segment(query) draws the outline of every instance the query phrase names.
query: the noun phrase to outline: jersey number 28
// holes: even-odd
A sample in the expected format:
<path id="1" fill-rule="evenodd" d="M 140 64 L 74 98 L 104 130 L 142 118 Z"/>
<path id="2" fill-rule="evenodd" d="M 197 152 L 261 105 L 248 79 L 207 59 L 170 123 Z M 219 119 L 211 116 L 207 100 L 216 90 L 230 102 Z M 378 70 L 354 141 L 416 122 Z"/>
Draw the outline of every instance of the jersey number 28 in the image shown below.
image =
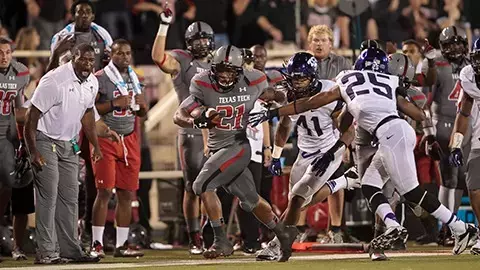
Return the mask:
<path id="1" fill-rule="evenodd" d="M 367 78 L 365 78 L 364 73 L 358 72 L 354 72 L 348 74 L 341 79 L 342 84 L 347 85 L 346 92 L 350 99 L 353 100 L 356 96 L 368 94 L 370 93 L 369 87 L 365 87 L 366 79 L 373 86 L 372 88 L 373 92 L 379 95 L 387 98 L 392 100 L 392 89 L 388 83 L 381 82 L 380 80 L 384 78 L 384 81 L 388 82 L 389 76 L 383 74 L 373 73 L 367 72 Z M 351 77 L 353 79 L 351 82 Z"/>

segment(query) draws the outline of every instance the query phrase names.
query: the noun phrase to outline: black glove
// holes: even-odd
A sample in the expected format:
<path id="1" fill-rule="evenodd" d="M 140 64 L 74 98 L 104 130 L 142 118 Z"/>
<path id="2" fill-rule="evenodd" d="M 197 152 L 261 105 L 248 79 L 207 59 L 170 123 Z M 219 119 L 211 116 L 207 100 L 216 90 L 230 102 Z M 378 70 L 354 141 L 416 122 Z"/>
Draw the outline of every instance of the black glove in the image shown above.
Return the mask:
<path id="1" fill-rule="evenodd" d="M 276 117 L 278 117 L 278 109 L 275 109 L 271 110 L 264 110 L 260 112 L 256 113 L 250 113 L 248 121 L 248 124 L 253 127 L 254 127 L 265 121 L 267 121 Z"/>
<path id="2" fill-rule="evenodd" d="M 444 155 L 442 150 L 439 144 L 436 140 L 434 135 L 427 135 L 425 139 L 425 153 L 429 156 L 434 160 L 439 161 L 437 160 L 442 160 Z"/>
<path id="3" fill-rule="evenodd" d="M 210 129 L 216 126 L 216 123 L 213 123 L 212 120 L 214 118 L 219 114 L 217 113 L 215 113 L 209 116 L 208 118 L 206 115 L 207 110 L 204 110 L 201 115 L 197 118 L 194 119 L 193 128 L 198 129 Z"/>
<path id="4" fill-rule="evenodd" d="M 337 143 L 324 154 L 320 157 L 317 157 L 312 163 L 312 171 L 315 172 L 316 170 L 316 175 L 317 177 L 321 177 L 325 172 L 329 166 L 332 161 L 334 160 L 335 156 L 335 152 L 343 146 L 345 146 L 345 145 L 340 139 Z"/>
<path id="5" fill-rule="evenodd" d="M 450 153 L 449 158 L 449 162 L 451 166 L 453 166 L 458 167 L 463 166 L 463 154 L 460 148 L 453 148 Z"/>

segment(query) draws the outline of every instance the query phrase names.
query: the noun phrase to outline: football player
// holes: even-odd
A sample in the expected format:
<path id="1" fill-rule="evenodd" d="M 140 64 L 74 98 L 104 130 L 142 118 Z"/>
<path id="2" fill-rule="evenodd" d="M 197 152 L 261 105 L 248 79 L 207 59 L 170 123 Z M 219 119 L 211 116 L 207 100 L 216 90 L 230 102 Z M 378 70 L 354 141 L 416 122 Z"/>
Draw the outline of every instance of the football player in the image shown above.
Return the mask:
<path id="1" fill-rule="evenodd" d="M 402 97 L 396 95 L 396 91 L 399 86 L 399 78 L 388 74 L 388 59 L 386 53 L 379 49 L 368 48 L 361 53 L 355 64 L 355 70 L 343 72 L 336 77 L 337 84 L 329 91 L 321 92 L 309 98 L 303 98 L 280 108 L 250 115 L 249 122 L 253 124 L 257 124 L 270 118 L 297 114 L 324 106 L 334 101 L 339 100 L 346 102 L 348 111 L 353 115 L 358 125 L 370 133 L 378 144 L 378 149 L 365 173 L 362 183 L 362 192 L 367 199 L 371 210 L 381 217 L 387 228 L 383 234 L 373 239 L 371 243 L 373 249 L 389 249 L 397 242 L 406 241 L 408 235 L 406 229 L 398 223 L 396 217 L 382 192 L 384 183 L 379 171 L 384 169 L 388 174 L 396 189 L 406 200 L 420 206 L 450 228 L 455 238 L 455 245 L 452 251 L 455 255 L 464 251 L 469 241 L 476 237 L 477 230 L 473 225 L 465 223 L 459 219 L 433 196 L 422 189 L 418 184 L 413 153 L 416 140 L 415 133 L 410 125 L 404 120 L 399 117 L 397 107 L 405 114 L 418 121 L 422 121 L 426 119 L 423 111 Z"/>

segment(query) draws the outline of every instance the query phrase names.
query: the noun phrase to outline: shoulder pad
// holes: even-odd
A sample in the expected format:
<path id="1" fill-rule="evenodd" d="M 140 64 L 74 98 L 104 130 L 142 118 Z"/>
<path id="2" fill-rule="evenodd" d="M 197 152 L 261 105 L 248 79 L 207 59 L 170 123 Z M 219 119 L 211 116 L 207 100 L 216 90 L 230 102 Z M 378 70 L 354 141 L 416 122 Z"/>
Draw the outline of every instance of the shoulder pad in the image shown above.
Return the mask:
<path id="1" fill-rule="evenodd" d="M 15 61 L 11 61 L 11 64 L 16 73 L 16 76 L 20 77 L 22 76 L 26 76 L 30 74 L 29 71 L 29 69 L 23 64 L 19 62 Z"/>
<path id="2" fill-rule="evenodd" d="M 245 78 L 248 83 L 249 86 L 254 86 L 259 84 L 267 80 L 267 76 L 262 72 L 257 70 L 250 70 L 244 69 L 244 74 Z"/>
<path id="3" fill-rule="evenodd" d="M 175 49 L 170 52 L 171 56 L 175 58 L 177 61 L 181 62 L 182 60 L 187 61 L 191 61 L 193 58 L 189 51 L 179 49 Z"/>

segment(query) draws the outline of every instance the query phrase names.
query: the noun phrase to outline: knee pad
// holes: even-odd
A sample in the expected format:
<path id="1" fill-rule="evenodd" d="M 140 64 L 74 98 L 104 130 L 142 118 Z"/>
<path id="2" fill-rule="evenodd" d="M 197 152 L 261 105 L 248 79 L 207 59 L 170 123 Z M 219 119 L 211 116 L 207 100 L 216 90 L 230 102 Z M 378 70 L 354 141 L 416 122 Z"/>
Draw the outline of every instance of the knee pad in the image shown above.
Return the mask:
<path id="1" fill-rule="evenodd" d="M 242 209 L 247 212 L 252 212 L 258 204 L 259 202 L 259 198 L 258 194 L 254 193 L 256 194 L 246 194 L 246 196 L 240 200 L 239 204 Z M 256 196 L 253 196 L 254 195 Z"/>
<path id="2" fill-rule="evenodd" d="M 290 197 L 292 197 L 295 195 L 303 198 L 306 200 L 309 198 L 313 195 L 314 191 L 307 183 L 302 183 L 300 182 L 295 185 L 292 188 Z"/>
<path id="3" fill-rule="evenodd" d="M 375 212 L 379 205 L 385 203 L 389 204 L 385 196 L 382 192 L 382 190 L 377 187 L 372 186 L 368 185 L 362 185 L 362 192 L 366 199 L 367 199 L 368 205 L 371 211 L 375 213 Z"/>
<path id="4" fill-rule="evenodd" d="M 427 192 L 419 186 L 417 186 L 417 187 L 403 195 L 406 200 L 417 205 L 419 205 L 428 212 L 431 213 L 438 209 L 441 205 L 438 199 L 431 194 Z"/>

